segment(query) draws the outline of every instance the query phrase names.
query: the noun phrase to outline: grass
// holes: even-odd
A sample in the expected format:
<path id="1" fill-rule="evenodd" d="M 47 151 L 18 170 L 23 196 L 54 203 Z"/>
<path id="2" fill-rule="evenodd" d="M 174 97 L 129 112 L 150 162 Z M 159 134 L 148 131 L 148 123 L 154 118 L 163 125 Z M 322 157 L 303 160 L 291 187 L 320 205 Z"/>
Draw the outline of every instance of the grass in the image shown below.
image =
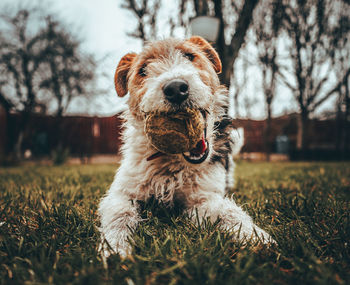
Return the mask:
<path id="1" fill-rule="evenodd" d="M 97 229 L 98 222 L 96 210 L 100 198 L 111 183 L 116 167 L 111 165 L 99 166 L 94 165 L 50 167 L 28 166 L 13 168 L 0 168 L 0 284 L 7 284 L 99 284 L 104 283 L 127 284 L 298 284 L 349 284 L 350 280 L 350 202 L 350 163 L 238 163 L 236 174 L 237 182 L 234 191 L 235 200 L 246 209 L 258 224 L 272 234 L 279 245 L 270 249 L 260 245 L 245 246 L 233 241 L 230 235 L 219 230 L 217 223 L 198 226 L 183 215 L 177 215 L 160 205 L 149 203 L 144 206 L 142 214 L 145 220 L 134 234 L 133 254 L 122 261 L 117 254 L 105 260 L 97 252 L 99 237 Z"/>

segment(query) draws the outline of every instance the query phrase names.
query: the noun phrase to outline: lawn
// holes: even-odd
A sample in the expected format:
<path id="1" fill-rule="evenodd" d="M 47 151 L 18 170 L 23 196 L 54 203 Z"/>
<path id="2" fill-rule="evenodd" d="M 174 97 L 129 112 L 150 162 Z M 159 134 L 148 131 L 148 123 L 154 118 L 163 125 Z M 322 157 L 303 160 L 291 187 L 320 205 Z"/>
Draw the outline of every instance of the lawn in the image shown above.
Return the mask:
<path id="1" fill-rule="evenodd" d="M 99 284 L 104 283 L 127 284 L 299 284 L 350 284 L 350 163 L 257 163 L 239 162 L 236 171 L 236 186 L 233 190 L 236 201 L 246 209 L 260 226 L 272 234 L 279 246 L 270 248 L 255 244 L 243 245 L 232 240 L 232 235 L 219 231 L 217 223 L 208 222 L 201 226 L 192 222 L 184 215 L 177 215 L 163 206 L 152 203 L 143 206 L 142 215 L 145 219 L 133 236 L 133 254 L 122 260 L 117 254 L 105 260 L 96 252 L 99 242 L 97 208 L 99 200 L 112 181 L 116 166 L 106 165 L 63 166 L 59 167 L 29 166 L 10 168 L 0 168 L 0 284 L 36 284 L 40 283 L 69 284 Z"/>

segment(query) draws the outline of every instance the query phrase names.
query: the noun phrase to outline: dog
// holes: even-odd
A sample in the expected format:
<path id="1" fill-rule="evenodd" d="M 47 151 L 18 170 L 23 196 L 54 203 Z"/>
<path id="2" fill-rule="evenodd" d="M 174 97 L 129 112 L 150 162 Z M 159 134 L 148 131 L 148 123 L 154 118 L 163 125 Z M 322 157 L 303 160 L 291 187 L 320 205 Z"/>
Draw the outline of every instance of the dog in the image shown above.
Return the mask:
<path id="1" fill-rule="evenodd" d="M 98 211 L 100 216 L 101 248 L 108 257 L 110 248 L 123 257 L 130 253 L 131 247 L 128 241 L 132 230 L 136 229 L 141 220 L 138 210 L 138 201 L 146 201 L 152 197 L 169 205 L 180 200 L 191 217 L 202 220 L 208 218 L 213 221 L 219 219 L 221 228 L 236 233 L 236 238 L 242 241 L 251 239 L 265 243 L 273 242 L 271 236 L 253 223 L 252 219 L 231 198 L 225 197 L 226 167 L 230 163 L 235 143 L 232 134 L 232 120 L 227 117 L 225 109 L 228 105 L 228 89 L 221 85 L 218 76 L 222 68 L 219 56 L 211 45 L 201 37 L 194 36 L 185 40 L 181 40 L 172 38 L 149 43 L 140 54 L 128 53 L 120 61 L 115 72 L 115 87 L 118 95 L 122 97 L 129 94 L 128 109 L 123 113 L 124 121 L 122 156 L 121 164 L 107 193 L 101 200 Z M 200 110 L 206 124 L 201 149 L 180 154 L 167 154 L 157 151 L 150 142 L 145 132 L 145 114 L 155 111 L 164 112 L 175 112 L 186 108 L 192 108 Z"/>

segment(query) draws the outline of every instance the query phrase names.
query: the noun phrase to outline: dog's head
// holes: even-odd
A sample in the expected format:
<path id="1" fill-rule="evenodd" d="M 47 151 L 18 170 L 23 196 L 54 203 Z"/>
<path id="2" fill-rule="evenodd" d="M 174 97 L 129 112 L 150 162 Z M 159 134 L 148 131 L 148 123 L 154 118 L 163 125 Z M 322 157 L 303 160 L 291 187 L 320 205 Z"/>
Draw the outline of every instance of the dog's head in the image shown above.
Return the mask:
<path id="1" fill-rule="evenodd" d="M 189 108 L 200 110 L 206 122 L 205 144 L 210 144 L 214 131 L 214 123 L 222 111 L 223 101 L 222 88 L 217 74 L 221 72 L 221 62 L 216 52 L 210 44 L 201 37 L 195 36 L 187 40 L 168 39 L 148 44 L 140 54 L 132 53 L 126 54 L 119 63 L 115 75 L 115 87 L 118 95 L 122 97 L 129 93 L 129 109 L 136 122 L 144 125 L 145 114 L 156 111 L 163 112 L 172 112 Z M 208 149 L 205 153 L 187 153 L 183 155 L 188 162 L 199 163 L 205 160 L 208 155 Z"/>

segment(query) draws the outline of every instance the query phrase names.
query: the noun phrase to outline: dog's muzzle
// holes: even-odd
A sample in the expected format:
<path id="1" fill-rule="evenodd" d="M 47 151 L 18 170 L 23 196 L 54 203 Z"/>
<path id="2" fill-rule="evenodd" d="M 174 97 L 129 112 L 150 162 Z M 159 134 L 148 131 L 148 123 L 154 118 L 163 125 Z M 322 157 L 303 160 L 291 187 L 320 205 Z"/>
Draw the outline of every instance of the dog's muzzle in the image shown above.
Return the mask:
<path id="1" fill-rule="evenodd" d="M 186 152 L 182 154 L 186 161 L 193 164 L 199 164 L 205 161 L 208 156 L 209 152 L 209 145 L 207 141 L 203 136 L 202 140 L 198 142 L 195 148 L 188 152 Z"/>

